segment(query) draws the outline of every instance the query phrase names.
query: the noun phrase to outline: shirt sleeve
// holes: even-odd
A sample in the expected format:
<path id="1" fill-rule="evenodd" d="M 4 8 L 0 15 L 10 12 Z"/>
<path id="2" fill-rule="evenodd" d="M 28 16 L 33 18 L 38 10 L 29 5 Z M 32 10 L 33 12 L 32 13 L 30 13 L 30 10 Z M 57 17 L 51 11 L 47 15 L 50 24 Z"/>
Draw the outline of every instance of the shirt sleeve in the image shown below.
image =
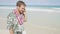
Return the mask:
<path id="1" fill-rule="evenodd" d="M 13 26 L 13 20 L 12 15 L 8 15 L 7 18 L 7 29 L 9 29 L 13 28 L 14 24 Z"/>

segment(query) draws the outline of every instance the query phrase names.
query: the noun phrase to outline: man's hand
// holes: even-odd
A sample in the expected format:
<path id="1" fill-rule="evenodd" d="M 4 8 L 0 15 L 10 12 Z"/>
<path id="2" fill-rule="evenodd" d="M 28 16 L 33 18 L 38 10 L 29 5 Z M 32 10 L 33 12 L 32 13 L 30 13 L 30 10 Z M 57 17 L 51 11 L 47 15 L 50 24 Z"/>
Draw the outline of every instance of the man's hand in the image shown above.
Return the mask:
<path id="1" fill-rule="evenodd" d="M 10 34 L 14 34 L 13 29 L 11 29 L 9 30 Z"/>

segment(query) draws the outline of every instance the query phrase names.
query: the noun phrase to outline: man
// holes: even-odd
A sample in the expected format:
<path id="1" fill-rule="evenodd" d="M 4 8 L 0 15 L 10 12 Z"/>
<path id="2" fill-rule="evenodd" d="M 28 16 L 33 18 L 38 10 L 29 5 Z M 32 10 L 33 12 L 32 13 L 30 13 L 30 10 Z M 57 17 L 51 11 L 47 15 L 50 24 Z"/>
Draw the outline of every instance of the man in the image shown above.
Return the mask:
<path id="1" fill-rule="evenodd" d="M 23 30 L 24 32 L 23 22 L 26 22 L 26 18 L 25 13 L 26 12 L 25 9 L 26 4 L 22 1 L 18 1 L 16 4 L 16 9 L 14 9 L 14 11 L 10 13 L 7 17 L 7 27 L 10 33 L 11 34 L 22 34 Z"/>

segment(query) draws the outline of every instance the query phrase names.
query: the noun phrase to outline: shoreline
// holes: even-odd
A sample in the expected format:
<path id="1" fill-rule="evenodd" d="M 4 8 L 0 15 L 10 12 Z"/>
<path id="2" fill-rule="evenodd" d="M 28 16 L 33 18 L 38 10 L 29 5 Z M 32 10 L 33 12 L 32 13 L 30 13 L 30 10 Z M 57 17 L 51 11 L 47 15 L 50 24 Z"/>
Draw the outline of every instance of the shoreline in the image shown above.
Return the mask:
<path id="1" fill-rule="evenodd" d="M 38 8 L 30 7 L 26 7 L 26 11 L 38 11 L 49 12 L 55 12 L 53 11 L 58 12 L 60 12 L 60 11 L 56 11 L 56 10 L 60 10 L 60 8 Z M 0 7 L 0 9 L 15 9 L 17 7 Z"/>

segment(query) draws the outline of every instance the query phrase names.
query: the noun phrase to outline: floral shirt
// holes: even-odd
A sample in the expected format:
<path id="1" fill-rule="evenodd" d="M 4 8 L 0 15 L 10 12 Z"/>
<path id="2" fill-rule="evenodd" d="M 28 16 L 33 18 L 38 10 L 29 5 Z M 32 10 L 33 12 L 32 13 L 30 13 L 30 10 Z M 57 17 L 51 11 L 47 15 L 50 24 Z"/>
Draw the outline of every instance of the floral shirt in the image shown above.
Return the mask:
<path id="1" fill-rule="evenodd" d="M 10 29 L 12 28 L 15 34 L 16 34 L 17 31 L 24 31 L 23 23 L 22 25 L 19 24 L 17 19 L 14 13 L 15 12 L 11 12 L 7 17 L 7 28 Z"/>

